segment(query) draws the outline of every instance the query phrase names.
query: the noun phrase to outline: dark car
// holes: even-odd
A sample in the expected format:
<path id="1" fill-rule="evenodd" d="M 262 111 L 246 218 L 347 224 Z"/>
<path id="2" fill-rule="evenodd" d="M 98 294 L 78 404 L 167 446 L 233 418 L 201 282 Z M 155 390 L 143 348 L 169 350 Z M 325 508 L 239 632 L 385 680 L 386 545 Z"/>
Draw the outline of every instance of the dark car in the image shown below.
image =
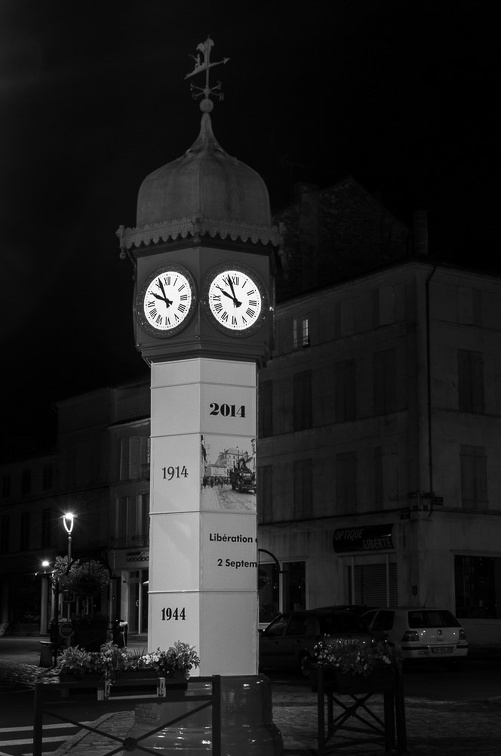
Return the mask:
<path id="1" fill-rule="evenodd" d="M 290 671 L 300 671 L 304 676 L 308 676 L 314 654 L 314 647 L 321 640 L 329 643 L 338 640 L 359 640 L 371 644 L 372 636 L 365 622 L 358 614 L 341 609 L 321 608 L 323 609 L 289 612 L 278 615 L 259 636 L 259 665 L 261 672 L 270 669 L 278 669 Z"/>

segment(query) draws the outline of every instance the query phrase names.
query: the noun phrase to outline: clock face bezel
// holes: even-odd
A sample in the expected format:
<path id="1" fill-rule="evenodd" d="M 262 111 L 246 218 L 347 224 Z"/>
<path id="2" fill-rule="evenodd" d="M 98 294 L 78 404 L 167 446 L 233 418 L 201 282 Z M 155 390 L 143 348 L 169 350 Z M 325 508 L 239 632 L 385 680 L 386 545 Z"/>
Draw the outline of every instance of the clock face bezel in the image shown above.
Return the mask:
<path id="1" fill-rule="evenodd" d="M 180 265 L 174 263 L 170 264 L 166 264 L 152 271 L 142 283 L 136 302 L 136 313 L 140 326 L 145 332 L 158 338 L 169 338 L 177 334 L 184 329 L 191 319 L 195 311 L 197 302 L 197 292 L 195 280 L 191 273 L 187 269 Z M 167 275 L 171 273 L 183 276 L 189 288 L 191 295 L 191 300 L 189 303 L 187 312 L 183 314 L 182 319 L 175 325 L 169 328 L 157 328 L 147 317 L 145 311 L 145 301 L 148 290 L 152 283 L 159 277 L 163 275 Z"/>
<path id="2" fill-rule="evenodd" d="M 255 333 L 263 326 L 269 309 L 268 302 L 268 296 L 266 288 L 259 275 L 253 269 L 239 263 L 225 263 L 218 265 L 210 270 L 206 276 L 202 294 L 202 302 L 204 310 L 212 325 L 224 334 L 238 338 L 243 338 Z M 217 316 L 213 310 L 214 304 L 211 298 L 211 288 L 217 279 L 221 279 L 225 275 L 233 272 L 239 273 L 248 277 L 254 286 L 258 289 L 261 301 L 261 306 L 259 314 L 251 323 L 250 325 L 244 328 L 235 328 L 222 322 Z M 228 294 L 232 293 L 228 287 Z"/>

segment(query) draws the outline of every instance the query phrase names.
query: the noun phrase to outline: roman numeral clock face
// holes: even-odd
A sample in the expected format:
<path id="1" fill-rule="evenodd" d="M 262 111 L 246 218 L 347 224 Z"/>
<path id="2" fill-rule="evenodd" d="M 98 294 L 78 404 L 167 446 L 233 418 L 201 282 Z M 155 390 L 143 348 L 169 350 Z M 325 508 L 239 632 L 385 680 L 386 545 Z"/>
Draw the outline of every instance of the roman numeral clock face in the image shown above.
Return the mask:
<path id="1" fill-rule="evenodd" d="M 253 333 L 261 327 L 266 317 L 267 309 L 267 299 L 265 287 L 255 272 L 242 266 L 236 265 L 220 266 L 210 273 L 204 288 L 203 302 L 210 319 L 218 329 L 230 335 L 239 336 L 246 336 Z"/>
<path id="2" fill-rule="evenodd" d="M 158 337 L 167 337 L 175 334 L 185 326 L 193 313 L 195 306 L 195 285 L 194 280 L 189 271 L 179 266 L 172 265 L 155 271 L 143 282 L 137 302 L 137 314 L 142 327 L 147 332 Z"/>

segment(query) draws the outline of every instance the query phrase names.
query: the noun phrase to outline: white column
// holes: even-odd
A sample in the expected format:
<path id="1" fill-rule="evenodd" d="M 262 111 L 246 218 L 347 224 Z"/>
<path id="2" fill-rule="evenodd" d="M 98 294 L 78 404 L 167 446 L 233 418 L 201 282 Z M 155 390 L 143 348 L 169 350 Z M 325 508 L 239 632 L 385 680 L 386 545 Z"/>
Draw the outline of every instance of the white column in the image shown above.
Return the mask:
<path id="1" fill-rule="evenodd" d="M 150 503 L 149 651 L 166 648 L 179 639 L 194 645 L 201 658 L 200 675 L 257 675 L 257 534 L 255 489 L 233 490 L 231 484 L 218 482 L 227 477 L 232 467 L 243 460 L 251 474 L 256 472 L 255 462 L 257 370 L 254 363 L 198 358 L 152 365 Z M 204 487 L 204 472 L 208 478 Z"/>

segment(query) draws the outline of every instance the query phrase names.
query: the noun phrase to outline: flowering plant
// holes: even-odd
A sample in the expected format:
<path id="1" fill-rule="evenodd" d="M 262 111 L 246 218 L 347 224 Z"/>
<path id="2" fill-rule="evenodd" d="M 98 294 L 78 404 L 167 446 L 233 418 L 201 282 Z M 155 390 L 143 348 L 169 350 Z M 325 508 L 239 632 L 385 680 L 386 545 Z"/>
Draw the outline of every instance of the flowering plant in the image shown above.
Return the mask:
<path id="1" fill-rule="evenodd" d="M 341 640 L 331 643 L 321 641 L 314 647 L 315 661 L 317 665 L 322 665 L 337 669 L 341 672 L 356 675 L 369 676 L 374 670 L 389 669 L 399 669 L 401 664 L 401 654 L 397 648 L 384 641 L 376 641 L 370 644 L 360 641 Z"/>
<path id="2" fill-rule="evenodd" d="M 176 641 L 173 646 L 163 651 L 158 648 L 155 652 L 143 654 L 128 650 L 110 642 L 102 645 L 100 651 L 92 652 L 86 651 L 78 647 L 67 647 L 58 659 L 57 672 L 64 673 L 80 678 L 89 673 L 98 673 L 113 680 L 124 672 L 131 670 L 154 670 L 161 677 L 171 677 L 180 671 L 186 675 L 193 667 L 199 667 L 200 661 L 194 647 L 180 641 Z"/>
<path id="3" fill-rule="evenodd" d="M 194 667 L 198 667 L 201 661 L 195 651 L 195 647 L 177 640 L 173 646 L 162 652 L 159 648 L 154 652 L 148 654 L 140 660 L 148 667 L 152 667 L 158 672 L 159 676 L 173 676 L 177 671 L 188 672 Z"/>
<path id="4" fill-rule="evenodd" d="M 104 662 L 101 658 L 100 652 L 89 652 L 77 646 L 65 648 L 58 660 L 57 667 L 57 673 L 66 673 L 76 677 L 80 678 L 87 674 L 92 673 L 105 674 L 105 666 Z"/>

